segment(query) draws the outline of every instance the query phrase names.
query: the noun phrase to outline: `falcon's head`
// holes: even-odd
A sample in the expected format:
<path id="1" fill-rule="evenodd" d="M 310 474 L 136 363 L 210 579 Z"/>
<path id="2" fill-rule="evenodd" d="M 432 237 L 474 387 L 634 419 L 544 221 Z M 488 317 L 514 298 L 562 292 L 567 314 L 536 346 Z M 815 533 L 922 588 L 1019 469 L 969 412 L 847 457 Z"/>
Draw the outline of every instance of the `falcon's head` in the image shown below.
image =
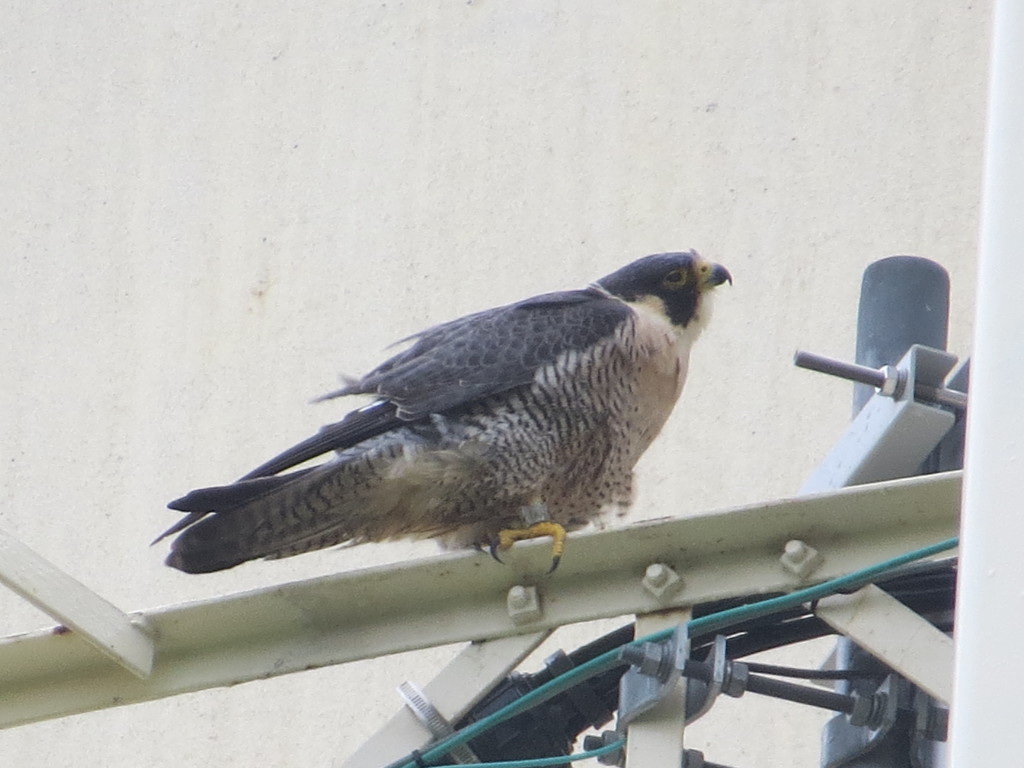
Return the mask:
<path id="1" fill-rule="evenodd" d="M 692 323 L 703 324 L 707 318 L 707 312 L 700 311 L 706 299 L 705 294 L 725 282 L 732 283 L 731 275 L 725 267 L 702 259 L 695 251 L 652 254 L 636 261 L 597 281 L 597 285 L 627 303 L 645 305 L 665 316 L 675 327 L 688 328 Z"/>

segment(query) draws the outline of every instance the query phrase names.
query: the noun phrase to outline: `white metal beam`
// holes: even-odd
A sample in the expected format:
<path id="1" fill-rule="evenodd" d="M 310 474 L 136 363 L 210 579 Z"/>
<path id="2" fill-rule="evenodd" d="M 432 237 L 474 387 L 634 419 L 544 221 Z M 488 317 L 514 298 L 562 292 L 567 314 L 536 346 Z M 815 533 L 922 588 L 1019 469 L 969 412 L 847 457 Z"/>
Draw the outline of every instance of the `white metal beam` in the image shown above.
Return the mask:
<path id="1" fill-rule="evenodd" d="M 778 562 L 787 541 L 799 538 L 824 555 L 812 578 L 825 580 L 952 536 L 956 531 L 960 489 L 959 472 L 876 484 L 750 506 L 702 516 L 645 522 L 619 529 L 571 536 L 559 570 L 547 576 L 550 549 L 546 542 L 519 544 L 507 554 L 508 565 L 501 566 L 486 556 L 465 551 L 392 566 L 338 574 L 141 613 L 157 640 L 156 662 L 149 680 L 138 680 L 99 656 L 78 633 L 43 632 L 0 640 L 0 727 L 247 681 L 430 646 L 524 634 L 591 619 L 649 613 L 739 595 L 791 590 L 803 582 Z M 656 596 L 643 583 L 649 564 L 667 564 L 683 577 L 678 590 Z M 537 588 L 537 612 L 510 615 L 509 591 L 515 587 Z"/>
<path id="2" fill-rule="evenodd" d="M 948 704 L 952 698 L 952 673 L 954 648 L 952 639 L 880 588 L 870 585 L 850 595 L 838 595 L 819 601 L 815 613 L 838 632 L 844 635 L 933 696 Z"/>
<path id="3" fill-rule="evenodd" d="M 449 723 L 458 722 L 496 682 L 504 678 L 549 635 L 548 631 L 540 632 L 470 644 L 422 690 L 426 698 Z M 434 738 L 407 707 L 400 711 L 343 764 L 343 768 L 374 768 L 391 763 L 432 742 Z"/>
<path id="4" fill-rule="evenodd" d="M 7 532 L 0 530 L 0 582 L 73 631 L 97 649 L 139 677 L 146 678 L 152 670 L 154 651 L 152 639 L 138 622 L 38 554 Z"/>

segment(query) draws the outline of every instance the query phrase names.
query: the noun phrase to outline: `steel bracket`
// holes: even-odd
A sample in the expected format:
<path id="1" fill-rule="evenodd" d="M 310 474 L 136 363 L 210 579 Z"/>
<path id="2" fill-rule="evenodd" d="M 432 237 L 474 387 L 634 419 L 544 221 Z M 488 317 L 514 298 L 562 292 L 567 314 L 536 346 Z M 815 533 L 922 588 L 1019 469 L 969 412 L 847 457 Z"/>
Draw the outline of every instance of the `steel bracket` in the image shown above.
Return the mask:
<path id="1" fill-rule="evenodd" d="M 621 658 L 632 665 L 621 678 L 618 717 L 618 730 L 624 734 L 626 726 L 651 709 L 670 694 L 679 682 L 682 667 L 689 655 L 690 646 L 685 624 L 680 624 L 669 638 L 661 642 L 649 642 L 624 646 L 621 651 Z"/>
<path id="2" fill-rule="evenodd" d="M 800 494 L 812 493 L 913 475 L 955 423 L 955 415 L 947 409 L 915 400 L 914 393 L 918 385 L 941 388 L 946 377 L 957 361 L 956 355 L 921 345 L 913 345 L 895 367 L 894 377 L 900 381 L 892 397 L 879 392 L 868 401 L 824 460 L 801 488 Z"/>

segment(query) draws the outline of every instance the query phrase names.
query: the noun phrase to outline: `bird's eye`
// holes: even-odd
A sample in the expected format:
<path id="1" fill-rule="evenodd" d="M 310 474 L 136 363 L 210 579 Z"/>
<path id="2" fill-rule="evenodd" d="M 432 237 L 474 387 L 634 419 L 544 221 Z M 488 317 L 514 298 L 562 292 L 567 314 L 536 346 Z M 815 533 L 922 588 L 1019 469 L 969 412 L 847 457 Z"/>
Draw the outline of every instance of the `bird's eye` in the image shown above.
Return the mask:
<path id="1" fill-rule="evenodd" d="M 686 284 L 687 276 L 685 272 L 681 270 L 671 270 L 665 277 L 663 281 L 665 285 L 678 287 Z"/>

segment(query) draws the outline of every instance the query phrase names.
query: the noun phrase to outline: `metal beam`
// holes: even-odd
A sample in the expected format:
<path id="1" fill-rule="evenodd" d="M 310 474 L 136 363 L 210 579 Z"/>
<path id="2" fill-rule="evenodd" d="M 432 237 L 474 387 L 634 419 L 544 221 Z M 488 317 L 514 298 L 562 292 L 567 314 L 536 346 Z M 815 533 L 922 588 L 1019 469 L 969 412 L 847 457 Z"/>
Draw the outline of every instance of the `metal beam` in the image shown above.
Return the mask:
<path id="1" fill-rule="evenodd" d="M 851 639 L 861 647 L 936 698 L 949 705 L 952 698 L 952 679 L 954 648 L 953 640 L 916 613 L 879 588 L 870 585 L 850 595 L 838 595 L 819 601 L 815 613 L 838 632 Z"/>
<path id="2" fill-rule="evenodd" d="M 140 623 L 29 548 L 9 533 L 0 530 L 0 582 L 77 634 L 96 649 L 141 678 L 147 677 L 152 669 L 154 650 L 152 639 Z"/>
<path id="3" fill-rule="evenodd" d="M 496 639 L 466 646 L 423 690 L 424 696 L 443 718 L 450 723 L 458 722 L 496 682 L 503 679 L 550 634 L 547 630 L 537 633 Z M 379 768 L 431 743 L 435 738 L 407 706 L 400 711 L 346 760 L 342 768 Z"/>
<path id="4" fill-rule="evenodd" d="M 0 640 L 0 727 L 153 699 L 425 647 L 536 632 L 571 623 L 626 614 L 644 614 L 739 595 L 791 590 L 806 581 L 778 562 L 787 542 L 798 538 L 816 549 L 824 558 L 810 576 L 817 580 L 838 576 L 956 534 L 960 496 L 960 473 L 945 473 L 754 505 L 707 515 L 645 522 L 614 530 L 573 535 L 559 570 L 547 576 L 550 550 L 546 542 L 519 544 L 507 554 L 508 565 L 501 566 L 483 554 L 461 552 L 385 567 L 338 574 L 141 613 L 156 638 L 157 654 L 151 678 L 140 681 L 98 654 L 78 633 L 43 632 Z M 649 565 L 666 564 L 683 577 L 671 593 L 652 592 L 643 581 Z M 524 598 L 536 594 L 532 610 L 520 609 Z"/>
<path id="5" fill-rule="evenodd" d="M 994 4 L 985 169 L 982 199 L 980 248 L 965 469 L 964 520 L 955 624 L 956 649 L 955 698 L 952 709 L 951 765 L 957 768 L 980 764 L 1011 765 L 1017 762 L 1024 719 L 1018 697 L 1024 685 L 1024 664 L 1019 646 L 1024 627 L 1021 582 L 1021 542 L 1024 537 L 1024 519 L 1019 512 L 1024 412 L 1019 383 L 1024 375 L 1024 357 L 1019 354 L 1024 308 L 1019 289 L 1024 282 L 1024 152 L 1020 151 L 1024 128 L 1024 5 L 1018 0 L 997 0 Z"/>

